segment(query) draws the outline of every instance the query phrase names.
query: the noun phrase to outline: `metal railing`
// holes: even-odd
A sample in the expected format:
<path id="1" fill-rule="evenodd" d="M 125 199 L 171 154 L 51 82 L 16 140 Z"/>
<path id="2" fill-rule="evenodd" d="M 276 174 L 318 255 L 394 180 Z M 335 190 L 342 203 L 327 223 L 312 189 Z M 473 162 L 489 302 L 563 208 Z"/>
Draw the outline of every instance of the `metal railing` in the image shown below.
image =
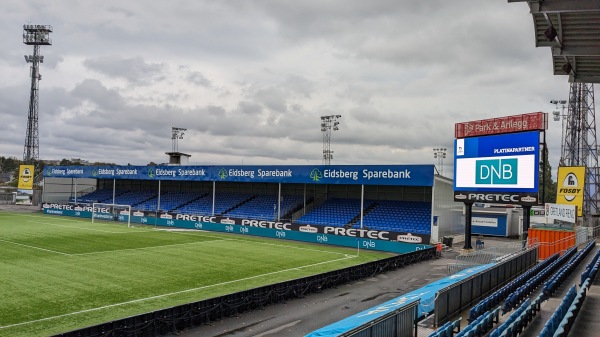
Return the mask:
<path id="1" fill-rule="evenodd" d="M 440 290 L 436 295 L 435 306 L 434 325 L 439 326 L 461 311 L 487 295 L 505 283 L 537 263 L 537 247 L 530 246 L 518 253 L 510 255 L 491 267 L 450 286 Z"/>
<path id="2" fill-rule="evenodd" d="M 499 262 L 503 261 L 521 253 L 525 250 L 538 247 L 539 243 L 534 237 L 528 241 L 530 242 L 521 241 L 511 242 L 488 248 L 476 250 L 459 255 L 456 258 L 456 262 L 448 264 L 447 273 L 451 275 L 468 268 L 480 265 Z"/>

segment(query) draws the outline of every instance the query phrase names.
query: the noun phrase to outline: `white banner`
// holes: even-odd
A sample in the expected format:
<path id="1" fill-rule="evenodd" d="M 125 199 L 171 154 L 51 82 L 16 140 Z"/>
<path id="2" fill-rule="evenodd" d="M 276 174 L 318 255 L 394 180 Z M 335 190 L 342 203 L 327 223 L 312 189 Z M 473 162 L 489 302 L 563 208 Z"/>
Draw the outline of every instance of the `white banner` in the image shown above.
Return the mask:
<path id="1" fill-rule="evenodd" d="M 576 223 L 577 217 L 577 206 L 575 205 L 558 204 L 550 203 L 546 203 L 545 205 L 546 223 L 552 223 L 556 220 L 564 221 L 571 223 Z"/>
<path id="2" fill-rule="evenodd" d="M 471 221 L 472 226 L 493 227 L 498 227 L 498 220 L 497 218 L 477 217 L 472 217 L 472 223 Z"/>

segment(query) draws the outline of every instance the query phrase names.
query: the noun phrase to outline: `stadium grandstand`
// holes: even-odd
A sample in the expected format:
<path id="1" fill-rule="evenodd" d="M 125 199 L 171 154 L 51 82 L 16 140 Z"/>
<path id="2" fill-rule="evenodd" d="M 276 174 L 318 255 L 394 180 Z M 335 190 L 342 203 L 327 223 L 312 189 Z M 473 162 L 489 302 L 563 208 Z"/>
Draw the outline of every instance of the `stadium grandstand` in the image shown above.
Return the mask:
<path id="1" fill-rule="evenodd" d="M 452 201 L 452 180 L 434 174 L 434 165 L 344 165 L 338 166 L 190 166 L 100 167 L 86 166 L 68 167 L 52 166 L 44 171 L 44 209 L 54 214 L 53 207 L 61 209 L 62 215 L 71 215 L 64 205 L 76 206 L 80 215 L 92 216 L 80 210 L 95 203 L 129 205 L 132 211 L 132 222 L 155 224 L 171 219 L 179 220 L 189 216 L 219 217 L 214 222 L 229 224 L 246 224 L 248 220 L 284 223 L 301 232 L 331 233 L 341 236 L 356 236 L 357 231 L 368 237 L 388 241 L 427 244 L 434 243 L 462 221 L 462 204 Z"/>

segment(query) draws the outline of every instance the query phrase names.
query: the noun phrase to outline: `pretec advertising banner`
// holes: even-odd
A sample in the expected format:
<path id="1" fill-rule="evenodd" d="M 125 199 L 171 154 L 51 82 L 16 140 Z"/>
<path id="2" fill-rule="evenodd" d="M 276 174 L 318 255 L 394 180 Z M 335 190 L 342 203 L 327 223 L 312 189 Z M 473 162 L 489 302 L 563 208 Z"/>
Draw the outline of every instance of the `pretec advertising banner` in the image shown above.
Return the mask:
<path id="1" fill-rule="evenodd" d="M 350 228 L 292 223 L 281 221 L 271 221 L 213 216 L 167 213 L 153 213 L 138 211 L 132 211 L 130 223 L 186 228 L 270 237 L 344 246 L 365 249 L 379 250 L 400 253 L 405 253 L 429 247 L 430 235 L 403 232 L 379 231 L 370 229 Z M 92 218 L 93 208 L 89 205 L 62 204 L 44 203 L 43 208 L 45 214 Z M 104 220 L 127 221 L 127 216 L 122 212 L 113 213 L 109 208 L 98 207 L 95 211 L 95 218 Z"/>

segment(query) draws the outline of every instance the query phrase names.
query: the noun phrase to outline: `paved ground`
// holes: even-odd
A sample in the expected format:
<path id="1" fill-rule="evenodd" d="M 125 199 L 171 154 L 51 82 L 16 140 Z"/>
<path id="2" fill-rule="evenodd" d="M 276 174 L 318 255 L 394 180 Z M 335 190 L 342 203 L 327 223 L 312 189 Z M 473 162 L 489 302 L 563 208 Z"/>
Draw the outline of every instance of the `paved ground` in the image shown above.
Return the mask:
<path id="1" fill-rule="evenodd" d="M 0 204 L 0 211 L 4 210 L 8 211 L 19 212 L 41 212 L 41 209 L 39 205 L 34 206 L 32 205 L 24 205 L 4 204 Z"/>

